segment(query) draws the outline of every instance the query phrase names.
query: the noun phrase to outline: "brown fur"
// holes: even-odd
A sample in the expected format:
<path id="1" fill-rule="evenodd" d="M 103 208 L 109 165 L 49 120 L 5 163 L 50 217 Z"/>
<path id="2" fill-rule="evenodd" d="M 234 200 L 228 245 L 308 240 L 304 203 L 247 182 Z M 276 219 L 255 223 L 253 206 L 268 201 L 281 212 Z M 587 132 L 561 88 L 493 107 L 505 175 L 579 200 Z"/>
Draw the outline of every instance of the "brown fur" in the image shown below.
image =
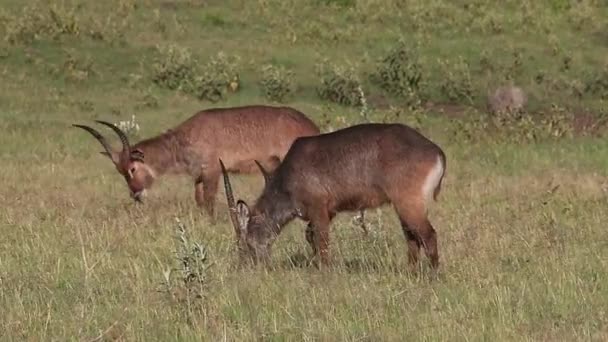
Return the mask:
<path id="1" fill-rule="evenodd" d="M 392 203 L 398 215 L 409 246 L 409 258 L 412 265 L 417 264 L 420 246 L 424 246 L 433 268 L 437 268 L 439 263 L 436 234 L 427 217 L 427 202 L 431 197 L 436 198 L 445 172 L 445 155 L 438 146 L 410 127 L 399 124 L 361 124 L 330 133 L 296 139 L 283 161 L 267 182 L 264 190 L 251 209 L 242 201 L 234 202 L 228 174 L 223 173 L 229 205 L 242 252 L 256 260 L 267 260 L 271 244 L 284 226 L 296 217 L 308 222 L 306 237 L 312 248 L 314 254 L 319 256 L 323 264 L 328 264 L 329 224 L 338 212 L 360 210 Z"/>
<path id="2" fill-rule="evenodd" d="M 213 217 L 215 196 L 218 189 L 220 170 L 217 161 L 220 157 L 224 161 L 228 171 L 236 173 L 249 173 L 257 170 L 256 160 L 269 170 L 274 170 L 284 157 L 293 141 L 299 137 L 319 134 L 319 128 L 302 113 L 290 107 L 277 107 L 257 105 L 229 108 L 216 108 L 200 111 L 174 128 L 157 136 L 141 141 L 134 145 L 126 147 L 129 143 L 123 141 L 123 151 L 117 152 L 106 147 L 105 155 L 110 156 L 118 171 L 124 176 L 132 195 L 136 200 L 140 200 L 144 190 L 150 188 L 156 179 L 165 174 L 188 174 L 193 178 L 195 185 L 195 198 L 199 206 L 204 207 L 209 215 Z M 88 131 L 95 136 L 91 128 L 80 125 L 74 125 Z M 111 124 L 100 122 L 116 130 Z"/>

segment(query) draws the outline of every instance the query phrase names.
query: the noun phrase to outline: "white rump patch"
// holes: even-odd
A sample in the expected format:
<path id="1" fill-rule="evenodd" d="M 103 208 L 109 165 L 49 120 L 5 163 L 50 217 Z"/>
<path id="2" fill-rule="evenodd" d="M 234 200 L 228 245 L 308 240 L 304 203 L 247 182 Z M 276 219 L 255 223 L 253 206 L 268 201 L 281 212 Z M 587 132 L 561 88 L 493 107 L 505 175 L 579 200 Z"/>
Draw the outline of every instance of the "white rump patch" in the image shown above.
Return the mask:
<path id="1" fill-rule="evenodd" d="M 442 163 L 441 158 L 438 154 L 437 159 L 435 164 L 430 171 L 425 180 L 422 187 L 422 192 L 426 203 L 428 204 L 433 198 L 433 194 L 439 183 L 444 173 L 444 166 Z"/>

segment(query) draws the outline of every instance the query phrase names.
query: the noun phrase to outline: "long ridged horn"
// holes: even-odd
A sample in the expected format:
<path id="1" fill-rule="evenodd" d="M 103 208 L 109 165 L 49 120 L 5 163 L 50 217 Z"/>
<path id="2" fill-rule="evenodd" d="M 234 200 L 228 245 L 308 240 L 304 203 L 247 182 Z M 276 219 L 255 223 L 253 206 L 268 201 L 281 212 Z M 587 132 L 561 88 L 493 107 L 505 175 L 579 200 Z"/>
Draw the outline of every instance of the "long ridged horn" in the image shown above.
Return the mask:
<path id="1" fill-rule="evenodd" d="M 224 181 L 224 185 L 230 217 L 232 223 L 236 234 L 237 240 L 240 241 L 241 232 L 238 221 L 236 204 L 235 202 L 233 193 L 230 181 L 229 176 L 223 163 L 220 158 L 219 161 Z"/>
<path id="2" fill-rule="evenodd" d="M 119 137 L 121 141 L 123 146 L 123 150 L 122 153 L 125 154 L 130 155 L 131 150 L 130 145 L 128 138 L 122 130 L 113 124 L 105 121 L 99 120 L 94 120 L 97 122 L 106 126 L 110 127 Z"/>
<path id="3" fill-rule="evenodd" d="M 114 158 L 114 154 L 111 147 L 106 139 L 99 132 L 92 128 L 84 125 L 74 124 L 72 124 L 72 126 L 80 128 L 88 132 L 99 141 L 104 148 L 106 152 L 110 158 L 114 163 L 119 162 Z"/>
<path id="4" fill-rule="evenodd" d="M 271 179 L 271 175 L 261 164 L 261 163 L 256 160 L 254 160 L 261 172 L 263 176 L 265 181 L 265 185 L 269 183 Z"/>

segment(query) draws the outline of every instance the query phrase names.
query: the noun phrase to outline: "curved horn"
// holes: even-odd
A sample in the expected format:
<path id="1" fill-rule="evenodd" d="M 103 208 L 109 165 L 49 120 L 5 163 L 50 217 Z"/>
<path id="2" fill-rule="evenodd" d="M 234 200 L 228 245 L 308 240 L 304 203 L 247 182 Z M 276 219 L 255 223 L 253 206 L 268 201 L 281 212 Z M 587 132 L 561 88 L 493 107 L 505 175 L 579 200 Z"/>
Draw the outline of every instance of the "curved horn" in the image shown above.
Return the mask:
<path id="1" fill-rule="evenodd" d="M 105 121 L 99 120 L 94 120 L 97 122 L 106 126 L 110 127 L 119 137 L 122 143 L 123 147 L 123 153 L 127 153 L 126 152 L 130 153 L 131 150 L 130 145 L 128 138 L 122 130 L 113 124 Z"/>
<path id="2" fill-rule="evenodd" d="M 88 132 L 99 141 L 112 161 L 115 163 L 117 162 L 114 157 L 114 154 L 111 147 L 105 138 L 98 132 L 92 128 L 91 128 L 87 126 L 76 124 L 72 124 L 72 126 L 80 128 Z"/>
<path id="3" fill-rule="evenodd" d="M 236 234 L 237 240 L 241 241 L 240 240 L 240 229 L 238 221 L 236 204 L 234 198 L 229 176 L 223 163 L 221 159 L 219 160 L 224 181 L 225 192 L 229 209 L 230 218 L 234 228 Z"/>
<path id="4" fill-rule="evenodd" d="M 256 160 L 254 160 L 261 172 L 263 176 L 265 181 L 265 185 L 269 183 L 271 178 L 271 174 L 261 165 L 261 163 Z"/>

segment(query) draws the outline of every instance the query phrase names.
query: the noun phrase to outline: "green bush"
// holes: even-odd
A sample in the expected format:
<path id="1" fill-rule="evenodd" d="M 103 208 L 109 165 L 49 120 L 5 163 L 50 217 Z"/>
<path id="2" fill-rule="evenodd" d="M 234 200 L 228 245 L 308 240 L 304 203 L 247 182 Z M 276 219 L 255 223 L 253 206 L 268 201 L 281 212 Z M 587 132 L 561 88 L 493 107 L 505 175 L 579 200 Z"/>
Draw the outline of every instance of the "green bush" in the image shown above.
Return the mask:
<path id="1" fill-rule="evenodd" d="M 293 71 L 289 70 L 282 66 L 266 65 L 262 67 L 262 77 L 260 84 L 266 98 L 272 101 L 282 102 L 295 91 L 294 80 L 293 81 L 294 75 Z"/>
<path id="2" fill-rule="evenodd" d="M 11 44 L 27 44 L 42 38 L 48 38 L 55 39 L 62 35 L 69 35 L 78 36 L 80 33 L 80 25 L 76 15 L 77 7 L 73 6 L 54 4 L 49 5 L 43 3 L 37 2 L 23 7 L 20 13 L 3 13 L 0 22 L 3 22 L 3 30 L 5 34 L 5 40 Z"/>
<path id="3" fill-rule="evenodd" d="M 320 79 L 320 84 L 317 88 L 317 94 L 321 99 L 326 100 L 340 104 L 350 106 L 360 105 L 361 101 L 361 83 L 353 65 L 338 66 L 325 61 L 317 65 L 317 73 Z"/>
<path id="4" fill-rule="evenodd" d="M 239 90 L 240 86 L 238 66 L 239 61 L 239 57 L 235 56 L 228 56 L 220 51 L 216 56 L 212 57 L 207 64 L 202 67 L 201 76 L 195 78 L 195 96 L 202 100 L 207 100 L 215 102 L 225 98 L 227 92 L 235 92 Z"/>
<path id="5" fill-rule="evenodd" d="M 472 81 L 469 64 L 461 57 L 455 62 L 440 60 L 441 72 L 442 77 L 439 86 L 441 93 L 450 101 L 459 103 L 465 101 L 469 104 L 473 103 L 474 94 Z"/>
<path id="6" fill-rule="evenodd" d="M 403 42 L 399 42 L 395 47 L 391 49 L 387 55 L 378 62 L 375 72 L 370 75 L 371 81 L 378 85 L 384 90 L 392 95 L 409 98 L 413 95 L 419 96 L 422 78 L 422 70 L 418 60 L 416 51 Z"/>
<path id="7" fill-rule="evenodd" d="M 172 90 L 180 90 L 189 93 L 192 91 L 196 75 L 195 66 L 197 62 L 193 57 L 189 49 L 180 47 L 176 45 L 170 44 L 165 46 L 157 46 L 158 55 L 153 65 L 153 82 L 162 87 Z"/>
<path id="8" fill-rule="evenodd" d="M 222 52 L 211 58 L 208 63 L 199 68 L 197 66 L 199 63 L 192 55 L 189 49 L 179 47 L 175 45 L 166 45 L 168 46 L 158 47 L 158 56 L 153 66 L 153 82 L 162 87 L 172 90 L 178 90 L 188 94 L 193 95 L 202 100 L 208 100 L 214 102 L 223 99 L 228 91 L 236 92 L 240 88 L 239 78 L 239 74 L 237 70 L 238 61 L 238 57 L 228 57 Z"/>

